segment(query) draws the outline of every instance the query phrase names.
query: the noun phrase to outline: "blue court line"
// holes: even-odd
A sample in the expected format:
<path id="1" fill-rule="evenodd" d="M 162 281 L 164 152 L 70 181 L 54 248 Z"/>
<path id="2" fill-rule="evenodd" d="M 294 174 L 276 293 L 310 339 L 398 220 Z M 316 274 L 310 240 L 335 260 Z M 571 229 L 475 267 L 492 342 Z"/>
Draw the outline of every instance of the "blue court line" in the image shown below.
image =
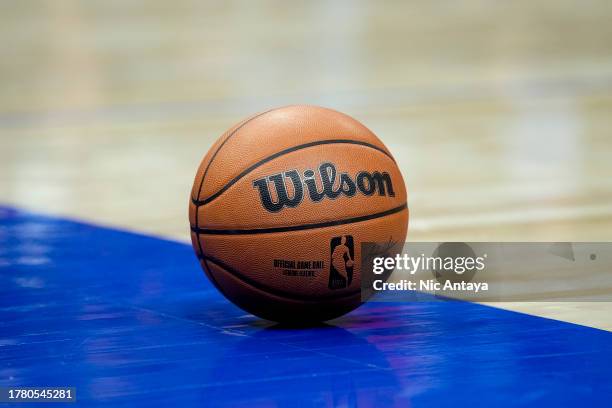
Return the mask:
<path id="1" fill-rule="evenodd" d="M 77 386 L 77 405 L 123 407 L 182 406 L 306 406 L 484 406 L 609 406 L 612 393 L 612 334 L 604 331 L 463 302 L 371 303 L 329 324 L 307 329 L 282 328 L 243 313 L 219 295 L 203 275 L 189 245 L 63 219 L 38 215 L 0 206 L 0 386 Z"/>

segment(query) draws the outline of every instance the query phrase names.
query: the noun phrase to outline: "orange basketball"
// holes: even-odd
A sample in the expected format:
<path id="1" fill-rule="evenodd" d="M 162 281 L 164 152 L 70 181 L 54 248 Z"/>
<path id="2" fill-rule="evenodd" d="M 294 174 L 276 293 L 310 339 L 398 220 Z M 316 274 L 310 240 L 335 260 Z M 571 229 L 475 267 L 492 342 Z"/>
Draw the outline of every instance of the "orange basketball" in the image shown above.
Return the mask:
<path id="1" fill-rule="evenodd" d="M 259 113 L 237 124 L 220 137 L 202 160 L 194 181 L 189 208 L 192 243 L 201 265 L 211 282 L 231 301 L 246 311 L 269 320 L 293 323 L 328 320 L 345 314 L 361 304 L 361 242 L 404 242 L 407 230 L 408 216 L 406 187 L 392 154 L 373 133 L 355 119 L 336 111 L 314 106 L 288 106 Z"/>

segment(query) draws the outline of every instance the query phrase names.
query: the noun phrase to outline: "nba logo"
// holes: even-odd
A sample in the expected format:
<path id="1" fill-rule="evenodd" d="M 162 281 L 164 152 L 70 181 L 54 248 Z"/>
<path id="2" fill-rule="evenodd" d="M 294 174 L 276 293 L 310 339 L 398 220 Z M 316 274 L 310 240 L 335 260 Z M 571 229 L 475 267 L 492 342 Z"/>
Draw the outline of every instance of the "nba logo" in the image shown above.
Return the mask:
<path id="1" fill-rule="evenodd" d="M 353 279 L 354 256 L 354 241 L 352 236 L 348 235 L 332 238 L 330 245 L 330 267 L 328 288 L 333 290 L 349 287 Z"/>

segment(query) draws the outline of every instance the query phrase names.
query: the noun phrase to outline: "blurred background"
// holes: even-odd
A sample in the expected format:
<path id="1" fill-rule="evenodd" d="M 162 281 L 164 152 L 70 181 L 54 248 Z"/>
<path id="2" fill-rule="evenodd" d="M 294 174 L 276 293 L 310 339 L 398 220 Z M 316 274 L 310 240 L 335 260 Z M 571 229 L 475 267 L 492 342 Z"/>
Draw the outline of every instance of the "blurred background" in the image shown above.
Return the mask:
<path id="1" fill-rule="evenodd" d="M 187 210 L 189 191 L 198 163 L 216 138 L 235 122 L 255 112 L 287 104 L 317 104 L 343 111 L 368 125 L 394 152 L 408 185 L 411 216 L 408 240 L 517 240 L 577 241 L 612 240 L 612 1 L 457 1 L 453 2 L 279 1 L 84 1 L 58 0 L 5 2 L 0 7 L 0 203 L 188 241 Z"/>

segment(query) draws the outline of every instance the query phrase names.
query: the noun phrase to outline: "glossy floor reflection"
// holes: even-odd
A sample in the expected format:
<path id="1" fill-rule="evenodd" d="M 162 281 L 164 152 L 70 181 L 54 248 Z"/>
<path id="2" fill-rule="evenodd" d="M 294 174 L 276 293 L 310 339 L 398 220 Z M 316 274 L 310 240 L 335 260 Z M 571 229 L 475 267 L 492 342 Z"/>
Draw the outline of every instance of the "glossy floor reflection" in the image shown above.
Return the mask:
<path id="1" fill-rule="evenodd" d="M 567 405 L 608 406 L 612 390 L 612 333 L 468 303 L 440 302 L 406 304 L 371 303 L 341 319 L 310 329 L 282 328 L 249 316 L 227 302 L 205 279 L 188 245 L 0 207 L 0 386 L 76 386 L 78 406 L 247 406 L 251 407 L 340 406 L 552 406 Z"/>

